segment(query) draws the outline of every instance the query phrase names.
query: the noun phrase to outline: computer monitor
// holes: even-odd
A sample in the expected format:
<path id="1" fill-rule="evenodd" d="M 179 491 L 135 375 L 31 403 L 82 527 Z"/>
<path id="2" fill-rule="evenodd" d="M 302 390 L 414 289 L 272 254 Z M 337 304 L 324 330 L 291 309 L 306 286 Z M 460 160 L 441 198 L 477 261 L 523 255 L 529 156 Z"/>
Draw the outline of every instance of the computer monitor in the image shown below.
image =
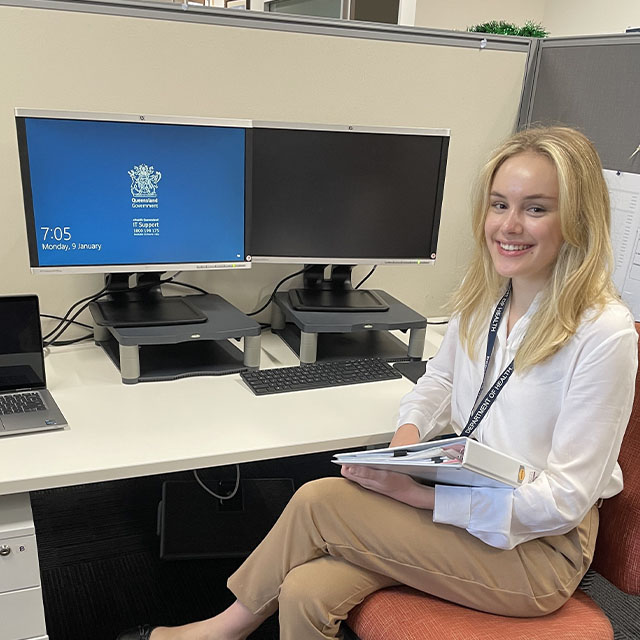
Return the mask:
<path id="1" fill-rule="evenodd" d="M 107 299 L 92 303 L 93 316 L 99 324 L 118 326 L 152 325 L 202 321 L 207 317 L 178 297 L 162 297 L 158 286 L 161 272 L 250 267 L 245 248 L 245 187 L 247 131 L 251 121 L 140 115 L 124 115 L 15 109 L 30 262 L 33 273 L 105 273 L 111 290 Z M 137 287 L 128 285 L 137 279 Z"/>
<path id="2" fill-rule="evenodd" d="M 435 261 L 450 132 L 444 129 L 394 128 L 255 122 L 250 133 L 252 170 L 249 244 L 253 262 L 288 263 L 316 265 L 305 273 L 304 287 L 289 292 L 294 308 L 303 310 L 364 311 L 385 310 L 386 306 L 371 292 L 352 289 L 350 278 L 351 266 L 358 264 L 425 264 Z M 331 277 L 325 280 L 323 273 L 326 265 L 332 265 Z"/>

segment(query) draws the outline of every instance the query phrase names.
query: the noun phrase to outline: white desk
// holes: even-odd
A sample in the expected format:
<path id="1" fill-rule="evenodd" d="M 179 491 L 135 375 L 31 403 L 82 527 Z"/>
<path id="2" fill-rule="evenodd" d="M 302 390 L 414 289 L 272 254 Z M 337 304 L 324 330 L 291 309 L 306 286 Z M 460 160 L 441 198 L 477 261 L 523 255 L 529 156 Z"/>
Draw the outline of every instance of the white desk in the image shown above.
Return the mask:
<path id="1" fill-rule="evenodd" d="M 237 375 L 186 378 L 177 381 L 124 385 L 117 370 L 105 354 L 93 344 L 86 344 L 52 349 L 45 359 L 48 385 L 71 427 L 63 430 L 0 438 L 0 495 L 25 493 L 34 490 L 238 463 L 389 442 L 393 432 L 399 400 L 413 385 L 406 379 L 255 397 Z M 297 359 L 277 337 L 267 332 L 262 337 L 261 367 L 297 365 Z M 430 327 L 426 335 L 425 358 L 435 353 L 441 339 L 442 327 Z M 19 636 L 4 637 L 0 628 L 0 640 L 15 640 Z M 46 638 L 45 630 L 35 638 Z"/>

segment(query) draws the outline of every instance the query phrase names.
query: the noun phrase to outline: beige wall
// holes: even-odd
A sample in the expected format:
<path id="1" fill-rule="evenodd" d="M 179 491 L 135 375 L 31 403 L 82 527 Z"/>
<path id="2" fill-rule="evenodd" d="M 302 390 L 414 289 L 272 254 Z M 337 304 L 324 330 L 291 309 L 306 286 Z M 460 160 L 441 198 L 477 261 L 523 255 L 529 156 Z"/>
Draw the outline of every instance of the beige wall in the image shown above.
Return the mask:
<path id="1" fill-rule="evenodd" d="M 452 0 L 446 2 L 433 2 L 429 0 L 417 0 L 416 11 L 416 26 L 464 31 L 469 26 L 491 20 L 504 20 L 520 25 L 529 20 L 543 24 L 553 37 L 615 33 L 623 32 L 630 27 L 640 27 L 640 0 L 617 0 L 605 3 L 601 0 Z"/>
<path id="2" fill-rule="evenodd" d="M 32 275 L 29 270 L 14 118 L 14 107 L 129 113 L 144 113 L 370 125 L 451 128 L 451 142 L 436 266 L 381 266 L 367 285 L 385 290 L 425 315 L 441 315 L 446 298 L 459 281 L 470 244 L 468 217 L 469 183 L 486 153 L 515 126 L 526 60 L 526 53 L 348 38 L 180 22 L 0 6 L 0 77 L 4 78 L 0 99 L 0 209 L 4 232 L 0 234 L 1 292 L 38 292 L 44 312 L 61 314 L 73 302 L 102 287 L 100 275 Z M 181 278 L 223 295 L 243 311 L 253 311 L 281 278 L 297 267 L 276 265 L 256 265 L 250 271 L 185 273 Z M 494 75 L 499 74 L 501 83 L 487 90 Z M 367 268 L 358 266 L 355 279 L 366 274 Z"/>
<path id="3" fill-rule="evenodd" d="M 503 20 L 519 25 L 523 24 L 527 21 L 541 22 L 543 18 L 546 0 L 450 0 L 443 2 L 434 2 L 430 0 L 417 0 L 415 26 L 432 28 L 465 31 L 470 26 L 492 20 Z"/>
<path id="4" fill-rule="evenodd" d="M 566 36 L 622 33 L 629 27 L 640 28 L 640 0 L 616 0 L 612 2 L 604 2 L 600 0 L 547 0 L 544 12 L 544 23 L 549 28 L 552 36 Z"/>

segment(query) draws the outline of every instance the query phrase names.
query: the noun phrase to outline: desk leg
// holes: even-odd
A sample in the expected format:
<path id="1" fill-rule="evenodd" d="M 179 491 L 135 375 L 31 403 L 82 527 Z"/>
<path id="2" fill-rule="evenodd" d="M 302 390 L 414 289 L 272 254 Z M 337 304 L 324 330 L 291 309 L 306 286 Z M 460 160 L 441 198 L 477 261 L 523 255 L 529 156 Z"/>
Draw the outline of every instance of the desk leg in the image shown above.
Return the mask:
<path id="1" fill-rule="evenodd" d="M 243 361 L 245 366 L 255 368 L 259 368 L 260 364 L 261 340 L 261 335 L 256 336 L 244 336 L 244 359 Z"/>
<path id="2" fill-rule="evenodd" d="M 123 384 L 135 384 L 139 382 L 140 372 L 139 349 L 139 345 L 126 346 L 119 344 L 120 370 Z"/>
<path id="3" fill-rule="evenodd" d="M 425 338 L 426 334 L 426 327 L 424 328 L 416 328 L 410 329 L 409 343 L 408 348 L 408 357 L 413 358 L 422 359 L 424 351 Z"/>
<path id="4" fill-rule="evenodd" d="M 300 362 L 305 364 L 314 363 L 317 357 L 317 333 L 308 333 L 300 331 Z"/>
<path id="5" fill-rule="evenodd" d="M 35 531 L 32 516 L 29 493 L 0 496 L 0 640 L 48 640 L 45 622 Z"/>

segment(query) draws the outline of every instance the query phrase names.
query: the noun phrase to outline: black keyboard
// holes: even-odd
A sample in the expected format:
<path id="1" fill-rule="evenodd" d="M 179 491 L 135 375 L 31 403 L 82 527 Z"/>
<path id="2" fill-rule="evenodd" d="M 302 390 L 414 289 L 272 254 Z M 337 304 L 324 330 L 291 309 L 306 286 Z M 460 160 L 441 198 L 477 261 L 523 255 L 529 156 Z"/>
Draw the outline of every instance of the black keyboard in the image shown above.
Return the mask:
<path id="1" fill-rule="evenodd" d="M 21 392 L 23 393 L 4 394 L 0 395 L 0 414 L 5 415 L 36 411 L 45 410 L 46 408 L 38 392 Z"/>
<path id="2" fill-rule="evenodd" d="M 242 378 L 256 395 L 264 395 L 294 391 L 307 390 L 401 378 L 403 376 L 386 362 L 378 358 L 366 358 L 354 360 L 342 360 L 326 362 L 319 362 L 298 366 L 248 371 L 240 372 Z"/>

